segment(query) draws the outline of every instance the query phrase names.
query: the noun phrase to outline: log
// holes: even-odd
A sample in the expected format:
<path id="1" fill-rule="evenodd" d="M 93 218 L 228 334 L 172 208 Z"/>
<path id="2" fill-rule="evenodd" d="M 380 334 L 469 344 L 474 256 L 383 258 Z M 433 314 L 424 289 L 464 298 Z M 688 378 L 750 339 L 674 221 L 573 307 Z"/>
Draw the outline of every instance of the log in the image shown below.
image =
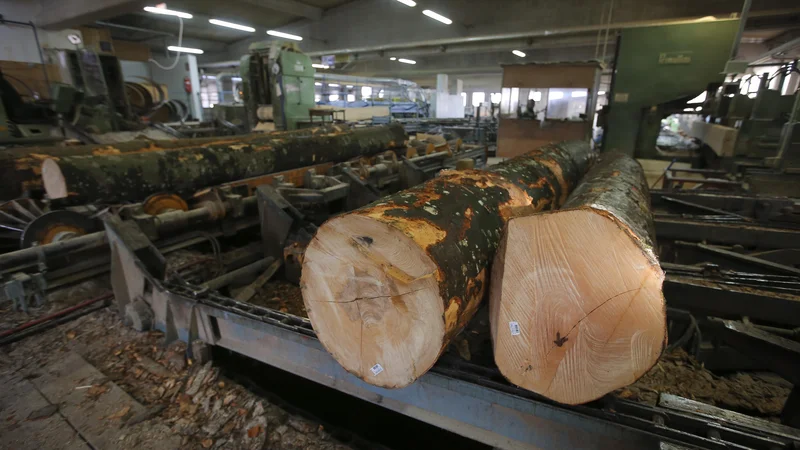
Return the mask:
<path id="1" fill-rule="evenodd" d="M 450 341 L 461 331 L 477 309 L 485 294 L 489 265 L 512 207 L 529 206 L 537 210 L 555 209 L 563 203 L 589 165 L 590 150 L 587 142 L 572 142 L 544 147 L 487 170 L 450 171 L 417 187 L 386 197 L 377 203 L 332 219 L 322 225 L 309 245 L 303 263 L 301 285 L 304 302 L 313 326 L 322 344 L 345 369 L 371 384 L 388 388 L 399 388 L 407 385 L 429 370 Z"/>
<path id="2" fill-rule="evenodd" d="M 502 374 L 512 383 L 561 403 L 576 404 L 588 402 L 635 381 L 654 365 L 666 345 L 666 313 L 662 287 L 664 276 L 654 252 L 654 225 L 645 175 L 639 163 L 624 154 L 605 154 L 580 183 L 561 210 L 510 219 L 493 263 L 490 294 L 490 320 L 495 361 Z"/>
<path id="3" fill-rule="evenodd" d="M 153 193 L 166 192 L 186 195 L 202 188 L 241 179 L 327 162 L 339 162 L 362 156 L 368 156 L 390 149 L 405 148 L 405 131 L 400 124 L 356 129 L 351 131 L 309 136 L 270 136 L 231 144 L 202 146 L 168 151 L 154 151 L 105 156 L 77 156 L 46 159 L 42 165 L 42 178 L 47 195 L 53 199 L 67 198 L 71 203 L 116 203 L 141 201 Z"/>
<path id="4" fill-rule="evenodd" d="M 0 187 L 0 200 L 10 200 L 18 198 L 28 193 L 37 193 L 43 190 L 41 171 L 42 161 L 52 157 L 100 155 L 115 155 L 144 152 L 178 150 L 199 147 L 234 145 L 238 143 L 277 137 L 322 135 L 347 131 L 349 127 L 342 125 L 330 125 L 322 127 L 299 130 L 274 132 L 269 134 L 257 133 L 236 136 L 167 140 L 136 140 L 122 143 L 69 146 L 21 147 L 0 151 L 0 174 L 5 182 Z"/>

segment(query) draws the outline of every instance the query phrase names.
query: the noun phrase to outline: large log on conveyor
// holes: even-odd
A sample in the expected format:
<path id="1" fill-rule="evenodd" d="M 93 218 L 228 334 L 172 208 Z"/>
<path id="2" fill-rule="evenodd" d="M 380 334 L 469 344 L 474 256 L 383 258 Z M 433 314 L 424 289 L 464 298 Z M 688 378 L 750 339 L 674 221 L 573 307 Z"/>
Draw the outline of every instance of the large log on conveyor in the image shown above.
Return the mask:
<path id="1" fill-rule="evenodd" d="M 664 275 L 654 253 L 654 225 L 649 206 L 649 193 L 644 173 L 637 161 L 625 155 L 605 154 L 589 172 L 560 211 L 511 218 L 493 262 L 490 295 L 490 318 L 495 361 L 502 374 L 512 383 L 562 403 L 578 404 L 593 400 L 637 380 L 655 364 L 666 344 L 666 316 L 662 286 Z"/>
<path id="2" fill-rule="evenodd" d="M 42 177 L 45 190 L 50 198 L 57 199 L 65 198 L 76 203 L 114 203 L 139 201 L 156 192 L 187 194 L 202 188 L 260 175 L 328 162 L 339 162 L 362 156 L 372 155 L 390 149 L 405 148 L 406 133 L 400 124 L 357 129 L 350 131 L 308 136 L 270 136 L 220 145 L 215 144 L 167 151 L 136 152 L 117 155 L 57 157 L 46 159 L 42 165 Z"/>
<path id="3" fill-rule="evenodd" d="M 41 171 L 43 160 L 54 157 L 118 155 L 123 154 L 186 149 L 200 147 L 234 145 L 239 143 L 278 137 L 323 135 L 348 131 L 347 125 L 327 125 L 329 126 L 289 131 L 278 131 L 267 134 L 263 133 L 256 133 L 234 136 L 165 140 L 136 140 L 122 143 L 69 146 L 19 147 L 0 151 L 0 172 L 3 182 L 0 186 L 0 200 L 9 200 L 18 198 L 28 193 L 35 193 L 43 190 Z"/>
<path id="4" fill-rule="evenodd" d="M 301 286 L 304 302 L 317 335 L 326 348 L 345 369 L 371 384 L 389 388 L 405 387 L 430 369 L 450 341 L 458 334 L 473 315 L 484 296 L 488 279 L 488 269 L 505 223 L 513 207 L 530 206 L 536 210 L 556 209 L 563 203 L 589 164 L 590 150 L 587 142 L 572 142 L 547 146 L 484 171 L 471 170 L 448 172 L 420 186 L 386 197 L 379 202 L 330 220 L 321 226 L 306 251 L 303 264 Z"/>

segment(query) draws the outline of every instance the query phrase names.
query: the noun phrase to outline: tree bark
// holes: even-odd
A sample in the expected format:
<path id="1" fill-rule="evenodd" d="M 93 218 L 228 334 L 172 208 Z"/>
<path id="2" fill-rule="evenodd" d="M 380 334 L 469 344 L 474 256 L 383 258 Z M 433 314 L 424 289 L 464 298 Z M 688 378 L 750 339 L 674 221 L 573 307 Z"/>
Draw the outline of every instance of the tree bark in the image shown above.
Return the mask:
<path id="1" fill-rule="evenodd" d="M 580 183 L 561 210 L 511 218 L 493 262 L 490 296 L 490 320 L 495 361 L 501 372 L 510 382 L 561 403 L 576 404 L 588 402 L 635 381 L 654 365 L 666 345 L 666 314 L 662 286 L 664 276 L 653 250 L 655 234 L 647 184 L 642 168 L 634 159 L 622 154 L 605 154 Z M 528 215 L 535 211 L 518 211 Z"/>
<path id="2" fill-rule="evenodd" d="M 43 161 L 49 158 L 58 158 L 70 156 L 101 156 L 158 151 L 180 150 L 201 147 L 232 145 L 244 142 L 252 142 L 279 137 L 300 136 L 313 136 L 338 133 L 349 130 L 349 126 L 332 125 L 323 127 L 298 130 L 274 132 L 269 134 L 257 133 L 235 136 L 165 140 L 140 140 L 111 144 L 102 144 L 71 146 L 26 147 L 13 148 L 0 152 L 0 174 L 5 182 L 0 187 L 0 200 L 12 200 L 29 193 L 35 198 L 43 191 L 41 168 Z"/>
<path id="3" fill-rule="evenodd" d="M 514 207 L 529 206 L 536 210 L 556 209 L 563 203 L 589 165 L 590 149 L 585 141 L 546 146 L 485 171 L 450 171 L 422 185 L 387 197 L 377 203 L 330 220 L 321 227 L 307 249 L 303 264 L 301 287 L 309 317 L 321 342 L 345 369 L 371 384 L 389 388 L 405 387 L 430 369 L 445 347 L 473 316 L 485 293 L 488 267 L 499 242 L 504 225 Z"/>
<path id="4" fill-rule="evenodd" d="M 362 156 L 372 155 L 389 149 L 404 148 L 406 136 L 401 124 L 358 129 L 351 131 L 308 136 L 282 135 L 239 141 L 163 151 L 138 152 L 119 155 L 56 157 L 45 160 L 42 166 L 43 183 L 48 196 L 53 199 L 66 198 L 73 203 L 116 203 L 141 201 L 153 193 L 162 192 L 189 194 L 201 188 L 260 175 L 328 162 L 339 162 Z"/>

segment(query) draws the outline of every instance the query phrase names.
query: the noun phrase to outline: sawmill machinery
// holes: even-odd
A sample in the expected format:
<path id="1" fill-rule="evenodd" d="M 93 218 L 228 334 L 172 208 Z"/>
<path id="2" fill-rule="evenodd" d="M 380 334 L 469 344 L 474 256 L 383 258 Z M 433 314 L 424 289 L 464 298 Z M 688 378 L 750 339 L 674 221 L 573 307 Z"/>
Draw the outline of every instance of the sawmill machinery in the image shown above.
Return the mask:
<path id="1" fill-rule="evenodd" d="M 724 72 L 734 41 L 738 39 L 739 19 L 622 29 L 617 49 L 616 64 L 609 94 L 609 104 L 605 119 L 603 149 L 622 152 L 640 158 L 660 159 L 655 145 L 661 129 L 661 120 L 675 113 L 685 113 L 686 109 L 701 106 L 687 103 L 703 92 L 710 92 L 712 96 L 725 80 Z"/>
<path id="2" fill-rule="evenodd" d="M 242 86 L 250 129 L 256 129 L 260 123 L 265 130 L 293 130 L 304 126 L 309 117 L 309 109 L 315 107 L 314 86 L 314 69 L 310 58 L 302 52 L 296 44 L 287 42 L 266 42 L 251 44 L 248 55 L 242 57 L 240 67 Z"/>

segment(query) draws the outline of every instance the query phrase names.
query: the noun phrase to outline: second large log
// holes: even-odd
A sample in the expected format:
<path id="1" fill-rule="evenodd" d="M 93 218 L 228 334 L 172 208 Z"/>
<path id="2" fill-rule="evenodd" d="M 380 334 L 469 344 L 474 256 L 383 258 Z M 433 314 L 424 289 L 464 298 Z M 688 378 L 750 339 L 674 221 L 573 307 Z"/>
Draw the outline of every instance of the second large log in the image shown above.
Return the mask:
<path id="1" fill-rule="evenodd" d="M 202 188 L 236 180 L 327 162 L 340 162 L 359 157 L 372 155 L 390 149 L 405 148 L 406 133 L 401 125 L 394 124 L 312 136 L 281 135 L 217 145 L 207 145 L 163 151 L 136 152 L 117 155 L 105 155 L 54 157 L 45 160 L 42 165 L 43 186 L 49 197 L 54 199 L 67 198 L 76 203 L 116 203 L 141 201 L 153 193 L 164 192 L 187 194 Z"/>
<path id="2" fill-rule="evenodd" d="M 662 292 L 663 273 L 653 252 L 654 228 L 649 206 L 649 194 L 643 170 L 635 160 L 625 155 L 605 154 L 589 172 L 561 210 L 512 218 L 509 222 L 493 264 L 490 297 L 490 318 L 495 361 L 502 374 L 512 383 L 562 403 L 577 404 L 596 399 L 616 389 L 634 382 L 655 364 L 666 342 L 665 302 Z"/>
<path id="3" fill-rule="evenodd" d="M 589 166 L 590 152 L 588 142 L 573 142 L 548 146 L 511 160 L 486 171 L 472 170 L 446 173 L 424 184 L 388 197 L 377 203 L 330 220 L 319 229 L 305 253 L 301 284 L 304 302 L 314 329 L 324 346 L 345 369 L 371 384 L 389 388 L 405 387 L 430 369 L 446 346 L 465 326 L 483 299 L 488 280 L 488 269 L 507 219 L 514 208 L 525 206 L 541 211 L 559 208 Z"/>

